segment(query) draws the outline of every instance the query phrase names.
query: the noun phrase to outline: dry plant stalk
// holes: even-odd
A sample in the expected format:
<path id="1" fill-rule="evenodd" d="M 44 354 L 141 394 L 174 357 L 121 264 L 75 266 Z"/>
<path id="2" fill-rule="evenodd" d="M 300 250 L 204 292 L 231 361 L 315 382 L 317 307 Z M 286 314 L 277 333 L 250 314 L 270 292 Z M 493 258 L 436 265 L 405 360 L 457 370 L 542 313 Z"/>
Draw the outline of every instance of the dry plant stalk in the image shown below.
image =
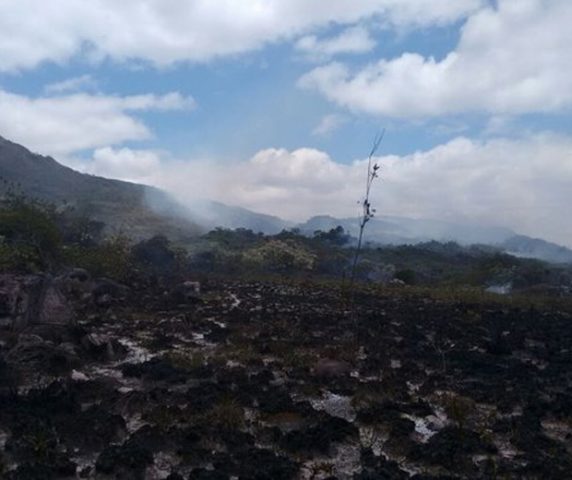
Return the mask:
<path id="1" fill-rule="evenodd" d="M 366 225 L 375 215 L 376 210 L 371 206 L 370 199 L 370 194 L 372 185 L 375 179 L 379 177 L 379 173 L 380 167 L 378 163 L 373 161 L 373 158 L 379 148 L 385 134 L 385 130 L 383 130 L 375 137 L 372 148 L 368 157 L 368 161 L 367 178 L 364 198 L 360 202 L 362 209 L 359 219 L 359 232 L 358 241 L 353 260 L 350 279 L 350 291 L 353 291 L 353 287 L 355 280 L 357 266 L 362 247 L 364 230 Z"/>

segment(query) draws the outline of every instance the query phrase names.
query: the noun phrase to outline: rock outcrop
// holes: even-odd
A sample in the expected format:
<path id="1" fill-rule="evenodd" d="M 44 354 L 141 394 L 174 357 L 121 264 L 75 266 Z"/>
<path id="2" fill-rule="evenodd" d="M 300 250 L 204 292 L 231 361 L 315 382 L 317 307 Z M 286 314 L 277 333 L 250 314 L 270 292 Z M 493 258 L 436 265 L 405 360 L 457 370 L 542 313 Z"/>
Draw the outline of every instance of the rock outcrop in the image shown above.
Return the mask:
<path id="1" fill-rule="evenodd" d="M 0 279 L 0 326 L 8 327 L 16 331 L 22 331 L 31 327 L 42 325 L 61 326 L 72 325 L 75 321 L 75 315 L 72 307 L 62 288 L 62 280 L 48 275 L 23 275 L 1 274 Z"/>

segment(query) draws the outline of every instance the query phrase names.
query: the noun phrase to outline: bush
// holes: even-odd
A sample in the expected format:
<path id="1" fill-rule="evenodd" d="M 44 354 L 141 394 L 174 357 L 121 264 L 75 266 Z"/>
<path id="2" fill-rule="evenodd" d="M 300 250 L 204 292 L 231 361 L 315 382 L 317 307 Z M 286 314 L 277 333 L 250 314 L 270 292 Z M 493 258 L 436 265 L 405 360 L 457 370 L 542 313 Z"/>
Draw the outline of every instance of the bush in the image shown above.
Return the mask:
<path id="1" fill-rule="evenodd" d="M 0 210 L 0 269 L 13 270 L 34 271 L 51 267 L 59 256 L 62 243 L 61 235 L 56 223 L 54 210 L 50 207 L 36 203 L 26 203 L 21 199 L 11 201 Z"/>
<path id="2" fill-rule="evenodd" d="M 105 240 L 102 244 L 92 247 L 86 247 L 75 245 L 66 247 L 65 252 L 65 259 L 67 263 L 88 270 L 93 276 L 104 276 L 115 280 L 122 281 L 126 280 L 130 275 L 134 267 L 129 238 L 122 235 L 118 235 Z"/>
<path id="3" fill-rule="evenodd" d="M 170 245 L 169 241 L 165 236 L 157 235 L 147 240 L 141 241 L 133 247 L 133 255 L 134 259 L 143 266 L 154 271 L 160 272 L 171 271 L 175 268 L 177 257 Z"/>
<path id="4" fill-rule="evenodd" d="M 259 242 L 263 237 L 263 233 L 254 233 L 251 229 L 240 228 L 233 230 L 219 227 L 207 233 L 204 237 L 205 239 L 216 243 L 223 247 L 231 249 L 241 249 L 249 247 Z"/>
<path id="5" fill-rule="evenodd" d="M 338 226 L 335 228 L 333 228 L 326 232 L 320 230 L 314 231 L 314 239 L 332 246 L 343 246 L 348 244 L 351 240 L 351 236 L 347 234 L 342 226 Z"/>
<path id="6" fill-rule="evenodd" d="M 243 253 L 242 257 L 245 263 L 267 270 L 277 272 L 285 272 L 293 270 L 313 270 L 316 260 L 316 255 L 307 250 L 304 246 L 293 241 L 269 240 L 259 247 L 253 248 Z"/>
<path id="7" fill-rule="evenodd" d="M 57 222 L 62 232 L 64 244 L 74 244 L 84 246 L 93 246 L 102 240 L 105 226 L 103 222 L 97 221 L 84 214 L 79 214 L 72 209 L 68 209 L 57 218 Z"/>
<path id="8" fill-rule="evenodd" d="M 414 270 L 409 269 L 405 269 L 396 272 L 394 277 L 399 280 L 403 281 L 405 284 L 410 285 L 414 285 L 416 282 L 416 274 Z"/>
<path id="9" fill-rule="evenodd" d="M 25 245 L 16 246 L 7 244 L 0 240 L 0 271 L 6 271 L 28 273 L 32 273 L 38 271 L 42 268 L 42 259 L 37 250 L 33 247 Z"/>

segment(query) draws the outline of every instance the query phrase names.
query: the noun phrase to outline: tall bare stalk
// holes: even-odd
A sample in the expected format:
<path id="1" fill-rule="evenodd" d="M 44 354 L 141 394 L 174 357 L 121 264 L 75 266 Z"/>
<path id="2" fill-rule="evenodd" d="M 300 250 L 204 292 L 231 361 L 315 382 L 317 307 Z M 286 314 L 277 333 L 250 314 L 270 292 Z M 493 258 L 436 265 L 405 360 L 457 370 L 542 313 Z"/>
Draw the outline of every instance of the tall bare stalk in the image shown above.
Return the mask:
<path id="1" fill-rule="evenodd" d="M 350 291 L 353 291 L 353 286 L 355 281 L 357 266 L 362 247 L 364 230 L 367 223 L 374 217 L 376 210 L 371 206 L 370 199 L 370 194 L 372 185 L 375 179 L 379 177 L 379 173 L 380 167 L 378 163 L 373 161 L 373 158 L 379 148 L 385 133 L 385 128 L 375 138 L 368 159 L 367 180 L 366 182 L 365 195 L 361 203 L 362 210 L 359 219 L 359 232 L 358 241 L 353 260 L 350 279 Z"/>

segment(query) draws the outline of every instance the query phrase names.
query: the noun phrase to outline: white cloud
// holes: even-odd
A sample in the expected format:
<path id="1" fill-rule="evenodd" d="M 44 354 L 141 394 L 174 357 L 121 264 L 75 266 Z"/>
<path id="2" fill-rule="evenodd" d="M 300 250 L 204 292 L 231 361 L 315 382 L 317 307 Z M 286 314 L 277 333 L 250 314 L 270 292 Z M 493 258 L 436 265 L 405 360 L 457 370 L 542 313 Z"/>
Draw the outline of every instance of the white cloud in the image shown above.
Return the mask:
<path id="1" fill-rule="evenodd" d="M 33 68 L 46 61 L 64 63 L 75 56 L 88 54 L 89 58 L 110 58 L 121 61 L 135 59 L 147 61 L 159 66 L 169 65 L 179 61 L 206 61 L 218 57 L 242 53 L 257 49 L 271 42 L 292 39 L 315 29 L 333 24 L 350 25 L 363 19 L 375 17 L 385 24 L 398 26 L 444 24 L 462 18 L 483 4 L 485 0 L 364 0 L 355 3 L 344 0 L 204 0 L 89 0 L 3 0 L 0 4 L 0 71 L 10 71 Z"/>
<path id="2" fill-rule="evenodd" d="M 304 36 L 296 42 L 296 48 L 306 54 L 309 58 L 318 59 L 327 58 L 339 54 L 356 54 L 369 52 L 374 48 L 376 44 L 375 40 L 371 37 L 367 29 L 358 26 L 346 29 L 337 36 L 321 39 L 314 35 Z"/>
<path id="3" fill-rule="evenodd" d="M 343 115 L 337 114 L 329 114 L 324 116 L 323 116 L 319 123 L 312 132 L 313 135 L 318 136 L 327 136 L 331 134 L 338 129 L 347 122 L 347 118 Z"/>
<path id="4" fill-rule="evenodd" d="M 91 75 L 86 74 L 79 76 L 70 78 L 57 82 L 49 84 L 44 88 L 44 91 L 49 94 L 59 94 L 69 92 L 76 92 L 82 90 L 96 89 L 97 83 Z"/>
<path id="5" fill-rule="evenodd" d="M 572 138 L 543 134 L 528 138 L 512 140 L 496 139 L 481 142 L 460 137 L 436 148 L 403 157 L 386 157 L 382 159 L 384 180 L 376 192 L 380 210 L 403 215 L 431 218 L 468 219 L 472 221 L 510 227 L 522 233 L 539 236 L 572 246 L 572 227 L 566 219 L 568 213 L 561 207 L 572 202 Z"/>
<path id="6" fill-rule="evenodd" d="M 83 169 L 85 172 L 100 176 L 107 176 L 126 181 L 141 183 L 147 183 L 151 182 L 161 168 L 161 153 L 147 150 L 135 150 L 127 148 L 116 149 L 107 147 L 94 150 L 93 159 Z"/>
<path id="7" fill-rule="evenodd" d="M 372 200 L 380 215 L 401 215 L 411 217 L 464 221 L 510 227 L 521 233 L 543 237 L 572 247 L 572 229 L 565 206 L 572 202 L 572 138 L 542 134 L 525 139 L 476 141 L 460 137 L 433 149 L 404 156 L 389 155 L 378 158 L 382 168 L 382 177 L 374 186 Z M 104 175 L 122 171 L 121 178 L 133 179 L 130 173 L 134 164 L 146 181 L 171 191 L 183 201 L 191 204 L 196 197 L 209 198 L 294 220 L 303 220 L 315 214 L 330 214 L 343 217 L 357 215 L 357 201 L 361 198 L 366 161 L 357 161 L 351 164 L 340 164 L 320 150 L 304 148 L 299 150 L 269 149 L 260 151 L 249 160 L 223 164 L 204 161 L 158 161 L 157 154 L 138 151 L 104 151 L 99 154 L 97 173 Z M 102 161 L 110 153 L 114 159 Z"/>
<path id="8" fill-rule="evenodd" d="M 78 94 L 32 98 L 0 90 L 0 129 L 2 135 L 44 154 L 65 155 L 82 150 L 118 144 L 128 140 L 142 140 L 153 136 L 146 125 L 135 116 L 135 112 L 180 110 L 194 108 L 194 99 L 175 93 L 160 95 L 113 96 Z"/>
<path id="9" fill-rule="evenodd" d="M 473 14 L 462 28 L 460 40 L 455 50 L 441 60 L 427 58 L 415 53 L 405 53 L 391 60 L 383 59 L 354 72 L 343 64 L 333 63 L 319 67 L 302 77 L 300 85 L 320 91 L 330 100 L 354 110 L 402 118 L 431 116 L 472 112 L 482 112 L 496 114 L 521 114 L 531 112 L 551 112 L 569 109 L 572 105 L 572 56 L 569 49 L 572 44 L 572 3 L 568 0 L 498 0 L 498 9 L 485 8 Z"/>
<path id="10" fill-rule="evenodd" d="M 300 219 L 311 213 L 339 210 L 341 197 L 348 201 L 349 211 L 359 197 L 353 188 L 357 183 L 350 178 L 359 173 L 353 167 L 336 163 L 325 153 L 314 149 L 304 148 L 292 151 L 272 148 L 260 151 L 249 160 L 223 164 L 205 161 L 179 162 L 166 162 L 160 174 L 155 178 L 156 184 L 174 193 L 185 202 L 192 203 L 193 199 L 199 197 L 208 198 L 291 219 Z"/>

